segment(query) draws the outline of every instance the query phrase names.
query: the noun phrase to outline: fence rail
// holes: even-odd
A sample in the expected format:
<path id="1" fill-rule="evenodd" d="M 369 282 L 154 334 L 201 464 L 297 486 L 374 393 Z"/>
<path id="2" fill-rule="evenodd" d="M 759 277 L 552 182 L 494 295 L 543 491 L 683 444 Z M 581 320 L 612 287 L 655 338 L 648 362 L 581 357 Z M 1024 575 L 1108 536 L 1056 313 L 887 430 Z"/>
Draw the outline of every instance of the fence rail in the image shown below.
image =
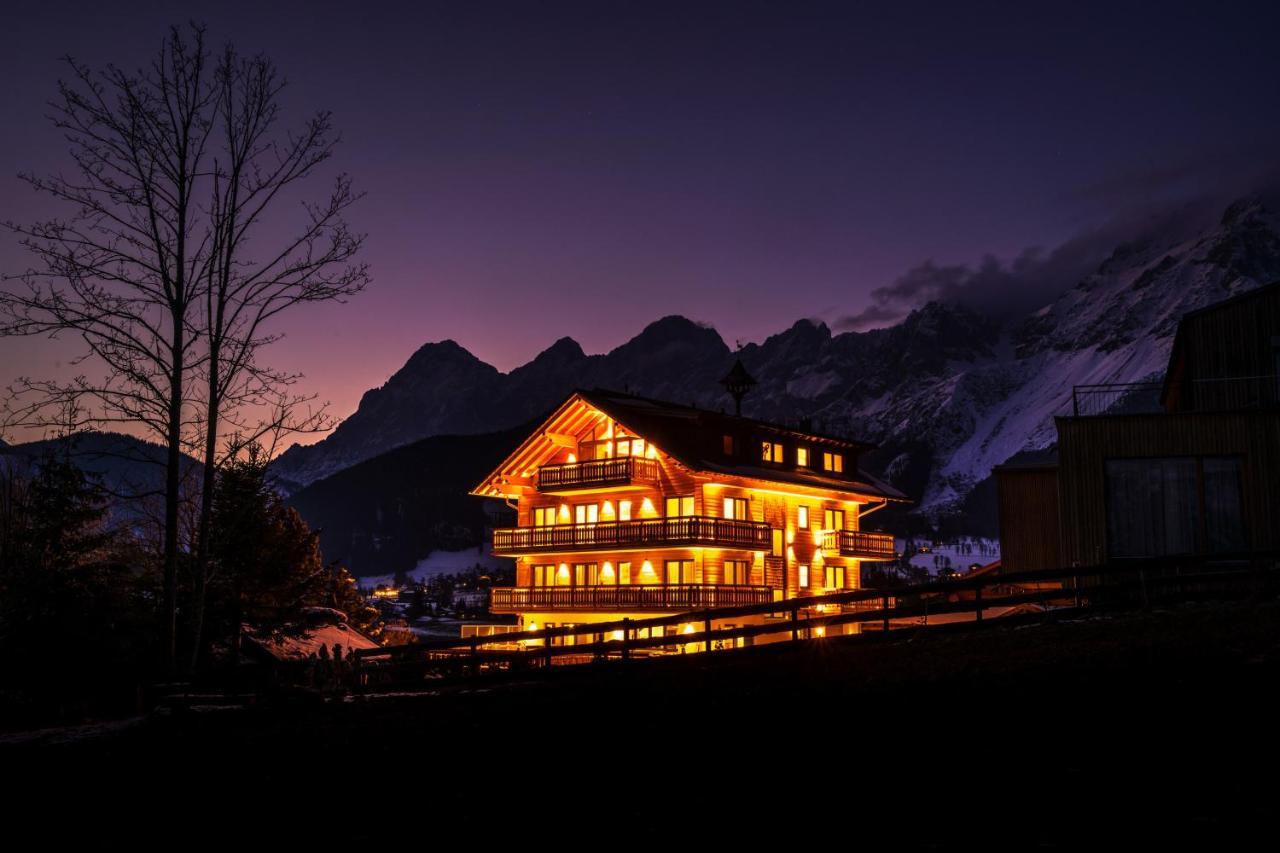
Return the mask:
<path id="1" fill-rule="evenodd" d="M 697 545 L 719 546 L 749 550 L 765 550 L 771 546 L 771 529 L 767 523 L 701 516 L 682 516 L 639 520 L 499 529 L 493 532 L 493 550 L 495 554 L 515 554 L 574 549 L 587 550 L 652 546 Z"/>
<path id="2" fill-rule="evenodd" d="M 918 624 L 919 618 L 960 613 L 973 614 L 969 628 L 1002 621 L 990 619 L 989 611 L 1036 604 L 1067 612 L 1145 606 L 1154 601 L 1195 599 L 1208 597 L 1275 594 L 1280 566 L 1280 551 L 1171 560 L 1144 560 L 1099 566 L 991 575 L 882 590 L 858 590 L 733 607 L 715 607 L 638 620 L 628 619 L 468 638 L 355 651 L 359 686 L 418 684 L 422 686 L 448 676 L 500 675 L 559 663 L 628 659 L 636 655 L 678 651 L 706 651 L 769 635 L 798 641 L 817 637 L 834 627 L 859 624 L 882 631 Z M 768 621 L 713 629 L 713 623 L 754 616 L 777 616 Z M 931 629 L 955 628 L 954 624 Z"/>

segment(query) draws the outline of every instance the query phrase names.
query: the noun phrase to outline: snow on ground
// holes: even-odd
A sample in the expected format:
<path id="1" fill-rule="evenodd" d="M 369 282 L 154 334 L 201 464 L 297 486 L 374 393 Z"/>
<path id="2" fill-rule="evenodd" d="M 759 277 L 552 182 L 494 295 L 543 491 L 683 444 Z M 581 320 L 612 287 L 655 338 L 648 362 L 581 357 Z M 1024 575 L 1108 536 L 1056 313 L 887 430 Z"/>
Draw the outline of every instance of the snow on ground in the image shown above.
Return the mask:
<path id="1" fill-rule="evenodd" d="M 965 538 L 952 542 L 934 544 L 919 539 L 914 542 L 915 553 L 910 558 L 911 565 L 924 569 L 935 575 L 944 567 L 964 573 L 973 564 L 985 565 L 1000 559 L 999 541 L 995 540 L 976 538 Z M 900 552 L 905 546 L 905 542 L 900 539 L 894 544 Z M 930 548 L 929 552 L 919 552 L 920 547 Z"/>
<path id="2" fill-rule="evenodd" d="M 419 582 L 435 576 L 466 573 L 477 566 L 484 570 L 492 571 L 514 568 L 514 559 L 495 557 L 486 549 L 481 547 L 464 549 L 459 551 L 433 551 L 406 574 L 411 581 Z M 394 581 L 394 573 L 385 575 L 365 576 L 358 579 L 363 588 L 373 589 L 379 585 L 392 586 Z"/>

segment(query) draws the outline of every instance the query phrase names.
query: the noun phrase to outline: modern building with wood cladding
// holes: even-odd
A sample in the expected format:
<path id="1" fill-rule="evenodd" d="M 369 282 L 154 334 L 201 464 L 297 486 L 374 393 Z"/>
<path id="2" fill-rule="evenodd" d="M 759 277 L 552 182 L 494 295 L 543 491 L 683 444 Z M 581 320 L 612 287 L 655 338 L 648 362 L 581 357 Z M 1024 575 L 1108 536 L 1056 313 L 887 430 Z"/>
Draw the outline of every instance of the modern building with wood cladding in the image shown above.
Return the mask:
<path id="1" fill-rule="evenodd" d="M 1180 322 L 1163 382 L 1077 388 L 1071 415 L 1055 418 L 1058 437 L 1056 460 L 1032 460 L 996 468 L 1003 567 L 1008 572 L 1075 566 L 1096 566 L 1119 560 L 1184 557 L 1237 559 L 1280 551 L 1280 283 L 1273 283 L 1185 315 Z"/>
<path id="2" fill-rule="evenodd" d="M 864 517 L 905 495 L 859 470 L 857 461 L 870 445 L 811 431 L 612 391 L 575 391 L 471 493 L 503 500 L 518 512 L 518 526 L 493 530 L 493 553 L 516 558 L 516 586 L 492 590 L 491 611 L 516 615 L 525 630 L 767 602 L 859 588 L 862 562 L 896 558 L 892 535 L 863 530 Z M 725 378 L 736 398 L 751 384 L 742 370 Z"/>

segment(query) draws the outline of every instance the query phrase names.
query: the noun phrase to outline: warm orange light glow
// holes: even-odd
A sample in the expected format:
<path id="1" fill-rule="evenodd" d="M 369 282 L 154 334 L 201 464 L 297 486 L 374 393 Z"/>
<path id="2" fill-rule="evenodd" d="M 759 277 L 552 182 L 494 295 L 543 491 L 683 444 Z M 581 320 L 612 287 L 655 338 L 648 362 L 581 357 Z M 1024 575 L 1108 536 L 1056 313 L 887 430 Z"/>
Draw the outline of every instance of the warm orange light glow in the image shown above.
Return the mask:
<path id="1" fill-rule="evenodd" d="M 639 578 L 642 584 L 646 584 L 656 581 L 657 579 L 652 563 L 647 560 L 642 563 Z"/>
<path id="2" fill-rule="evenodd" d="M 570 452 L 568 455 L 568 462 L 572 464 L 577 462 L 577 457 L 575 453 Z"/>
<path id="3" fill-rule="evenodd" d="M 571 518 L 569 506 L 566 504 L 561 504 L 558 512 L 561 523 L 568 523 Z"/>
<path id="4" fill-rule="evenodd" d="M 652 501 L 649 497 L 645 497 L 642 502 L 640 510 L 640 515 L 643 517 L 654 517 L 657 515 L 655 507 Z"/>
<path id="5" fill-rule="evenodd" d="M 815 635 L 818 637 L 825 637 L 825 626 L 820 626 L 815 629 Z"/>

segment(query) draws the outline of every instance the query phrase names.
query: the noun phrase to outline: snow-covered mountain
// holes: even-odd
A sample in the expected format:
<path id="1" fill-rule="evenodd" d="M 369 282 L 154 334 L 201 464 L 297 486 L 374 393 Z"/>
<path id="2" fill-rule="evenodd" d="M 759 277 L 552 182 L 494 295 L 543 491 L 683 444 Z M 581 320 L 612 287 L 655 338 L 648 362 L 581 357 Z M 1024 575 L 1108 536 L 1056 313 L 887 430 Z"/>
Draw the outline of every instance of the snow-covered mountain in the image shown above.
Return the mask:
<path id="1" fill-rule="evenodd" d="M 1021 450 L 1046 447 L 1054 438 L 1052 415 L 1063 412 L 1075 384 L 1143 381 L 1161 374 L 1181 314 L 1280 277 L 1280 221 L 1256 201 L 1231 204 L 1218 223 L 1192 236 L 1154 233 L 1116 248 L 1097 270 L 1034 315 L 1001 324 L 961 306 L 929 303 L 890 328 L 833 335 L 825 324 L 804 320 L 762 342 L 742 348 L 741 358 L 760 383 L 744 404 L 746 414 L 788 422 L 807 417 L 824 429 L 878 442 L 882 449 L 872 460 L 894 483 L 920 498 L 919 508 L 936 515 L 956 506 L 991 469 Z M 735 355 L 713 329 L 673 315 L 654 322 L 632 340 L 604 355 L 589 355 L 566 337 L 525 365 L 504 375 L 451 341 L 424 345 L 383 387 L 366 392 L 357 411 L 322 443 L 289 449 L 275 465 L 285 483 L 306 484 L 392 448 L 434 434 L 488 432 L 522 423 L 550 409 L 574 387 L 606 387 L 713 408 L 730 405 L 717 381 Z"/>

